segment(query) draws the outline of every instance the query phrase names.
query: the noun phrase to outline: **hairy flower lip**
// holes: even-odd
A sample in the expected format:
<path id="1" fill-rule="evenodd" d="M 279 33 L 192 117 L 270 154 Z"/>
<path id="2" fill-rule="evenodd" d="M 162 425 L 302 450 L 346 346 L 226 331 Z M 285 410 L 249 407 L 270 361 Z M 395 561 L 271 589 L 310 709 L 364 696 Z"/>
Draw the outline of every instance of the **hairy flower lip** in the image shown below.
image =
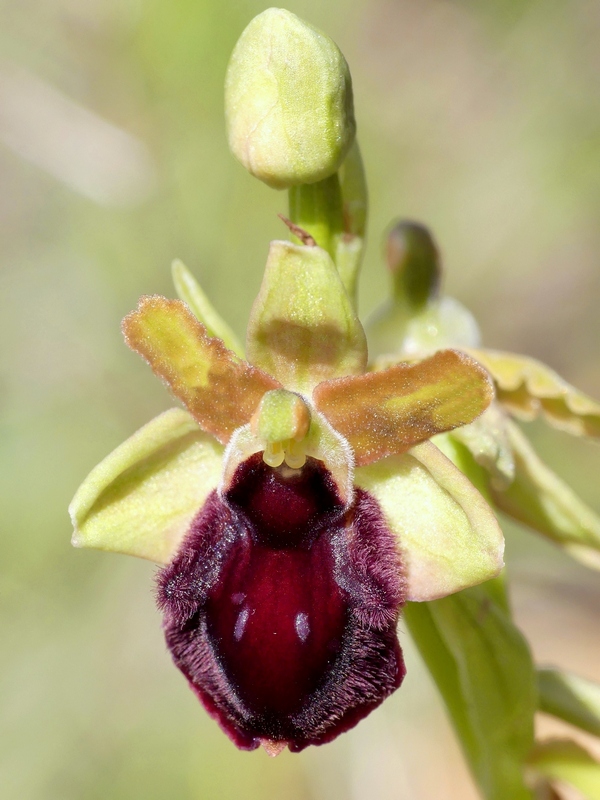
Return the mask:
<path id="1" fill-rule="evenodd" d="M 315 459 L 309 458 L 305 466 L 297 471 L 286 467 L 270 468 L 259 455 L 241 464 L 235 474 L 233 486 L 226 491 L 224 498 L 229 505 L 246 518 L 261 542 L 275 548 L 310 547 L 315 520 L 319 519 L 321 524 L 335 524 L 345 512 L 345 506 L 330 475 L 324 476 L 323 471 Z"/>
<path id="2" fill-rule="evenodd" d="M 205 706 L 239 747 L 252 750 L 267 739 L 273 749 L 283 742 L 295 751 L 328 741 L 354 725 L 401 684 L 404 668 L 395 628 L 404 593 L 394 540 L 374 499 L 360 489 L 350 510 L 344 510 L 322 465 L 312 459 L 291 484 L 296 503 L 258 453 L 239 466 L 232 487 L 223 500 L 214 492 L 197 516 L 176 558 L 158 575 L 158 602 L 164 613 L 166 641 L 176 662 Z M 264 532 L 257 514 L 257 495 L 259 511 L 265 501 L 273 508 L 279 503 L 280 526 Z M 303 504 L 310 513 L 304 531 L 284 524 L 285 509 L 294 517 Z"/>

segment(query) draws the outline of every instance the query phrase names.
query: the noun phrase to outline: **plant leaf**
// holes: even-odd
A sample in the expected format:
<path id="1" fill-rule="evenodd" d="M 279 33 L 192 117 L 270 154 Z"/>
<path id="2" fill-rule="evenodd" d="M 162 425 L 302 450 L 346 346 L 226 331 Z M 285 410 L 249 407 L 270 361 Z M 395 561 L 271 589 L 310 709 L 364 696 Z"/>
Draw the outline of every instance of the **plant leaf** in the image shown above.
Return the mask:
<path id="1" fill-rule="evenodd" d="M 128 346 L 145 358 L 155 373 L 165 381 L 175 396 L 182 400 L 203 430 L 213 435 L 223 444 L 227 443 L 235 429 L 249 422 L 265 392 L 279 387 L 279 383 L 270 376 L 240 359 L 217 338 L 211 338 L 204 327 L 183 302 L 158 296 L 141 297 L 138 308 L 123 320 L 122 329 Z"/>
<path id="2" fill-rule="evenodd" d="M 529 763 L 531 767 L 549 781 L 551 785 L 560 788 L 564 784 L 574 788 L 584 800 L 600 800 L 600 763 L 586 750 L 578 744 L 571 740 L 551 740 L 537 745 L 530 758 Z"/>
<path id="3" fill-rule="evenodd" d="M 407 604 L 404 615 L 411 633 L 442 695 L 474 776 L 485 800 L 531 800 L 532 796 L 524 781 L 522 765 L 533 744 L 533 718 L 536 705 L 535 681 L 531 656 L 525 639 L 510 620 L 501 578 L 432 602 Z"/>
<path id="4" fill-rule="evenodd" d="M 498 400 L 514 415 L 524 420 L 532 420 L 541 412 L 553 426 L 576 435 L 584 435 L 594 437 L 600 436 L 600 404 L 570 385 L 549 367 L 532 358 L 499 351 L 484 349 L 473 349 L 468 351 L 489 371 L 497 385 Z"/>
<path id="5" fill-rule="evenodd" d="M 221 471 L 223 449 L 213 438 L 202 432 L 190 413 L 174 407 L 157 417 L 134 434 L 94 468 L 78 490 L 69 508 L 74 528 L 73 544 L 78 547 L 87 547 L 129 554 L 161 563 L 168 562 L 176 550 L 190 523 L 208 495 L 217 485 Z"/>
<path id="6" fill-rule="evenodd" d="M 319 384 L 313 392 L 315 405 L 350 443 L 354 451 L 357 465 L 363 466 L 390 455 L 401 453 L 434 435 L 471 422 L 485 410 L 493 398 L 493 387 L 485 371 L 472 359 L 459 351 L 443 350 L 416 364 L 401 363 L 386 370 L 357 376 L 350 376 Z"/>
<path id="7" fill-rule="evenodd" d="M 515 462 L 515 478 L 509 486 L 502 490 L 490 484 L 490 490 L 494 503 L 504 512 L 553 540 L 575 558 L 592 568 L 600 569 L 600 518 L 554 473 L 543 463 L 516 424 L 507 420 L 506 429 Z"/>
<path id="8" fill-rule="evenodd" d="M 600 685 L 594 682 L 573 674 L 555 669 L 546 668 L 538 670 L 539 707 L 541 711 L 550 714 L 594 735 L 600 737 Z"/>
<path id="9" fill-rule="evenodd" d="M 391 529 L 396 536 L 406 569 L 407 597 L 411 600 L 429 600 L 441 597 L 489 579 L 499 573 L 503 565 L 504 539 L 493 512 L 475 487 L 432 443 L 428 442 L 415 447 L 405 455 L 389 457 L 374 464 L 356 469 L 355 482 L 375 496 Z"/>

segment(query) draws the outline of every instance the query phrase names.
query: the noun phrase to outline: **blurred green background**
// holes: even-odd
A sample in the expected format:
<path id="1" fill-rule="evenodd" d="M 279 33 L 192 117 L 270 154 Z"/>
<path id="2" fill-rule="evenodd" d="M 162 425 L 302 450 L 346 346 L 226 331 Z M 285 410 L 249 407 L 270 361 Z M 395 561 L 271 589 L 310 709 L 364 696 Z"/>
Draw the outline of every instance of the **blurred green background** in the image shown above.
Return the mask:
<path id="1" fill-rule="evenodd" d="M 436 695 L 404 633 L 409 672 L 403 689 L 358 727 L 329 746 L 271 760 L 263 753 L 239 753 L 200 708 L 166 653 L 152 595 L 153 566 L 132 559 L 70 549 L 67 504 L 88 470 L 135 429 L 173 402 L 144 364 L 122 342 L 118 322 L 145 292 L 173 295 L 168 264 L 177 256 L 188 265 L 240 335 L 259 284 L 269 240 L 286 234 L 275 213 L 286 210 L 286 197 L 251 179 L 228 153 L 224 134 L 222 87 L 227 58 L 244 25 L 267 5 L 229 0 L 0 0 L 0 471 L 3 497 L 0 565 L 0 797 L 20 800 L 273 798 L 291 800 L 476 798 Z M 600 396 L 600 6 L 596 0 L 329 0 L 293 0 L 286 7 L 330 33 L 352 66 L 359 131 L 371 192 L 370 240 L 361 285 L 361 310 L 367 314 L 387 293 L 380 255 L 382 230 L 399 214 L 429 223 L 446 254 L 447 289 L 477 313 L 487 345 L 535 354 L 592 395 Z M 592 678 L 600 676 L 597 577 L 530 534 L 508 529 L 515 611 L 540 660 L 557 662 Z M 597 510 L 599 449 L 535 425 L 529 427 L 537 447 Z"/>

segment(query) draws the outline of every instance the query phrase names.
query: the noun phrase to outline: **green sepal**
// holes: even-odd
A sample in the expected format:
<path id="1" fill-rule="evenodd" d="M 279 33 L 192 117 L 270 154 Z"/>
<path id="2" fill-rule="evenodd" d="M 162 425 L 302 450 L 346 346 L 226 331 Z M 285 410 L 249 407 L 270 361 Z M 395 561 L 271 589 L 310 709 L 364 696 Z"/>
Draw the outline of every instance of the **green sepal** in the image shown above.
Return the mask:
<path id="1" fill-rule="evenodd" d="M 596 758 L 579 744 L 571 740 L 551 740 L 537 744 L 529 759 L 529 766 L 533 773 L 543 778 L 543 783 L 540 791 L 544 785 L 551 786 L 553 791 L 550 797 L 583 800 L 600 800 L 600 764 Z"/>
<path id="2" fill-rule="evenodd" d="M 222 464 L 223 448 L 210 436 L 202 432 L 192 416 L 182 409 L 174 408 L 157 417 L 134 434 L 93 469 L 78 490 L 69 508 L 74 530 L 72 542 L 76 547 L 87 547 L 132 555 L 166 564 L 176 551 L 193 518 L 201 508 L 207 496 L 218 485 Z"/>
<path id="3" fill-rule="evenodd" d="M 516 424 L 507 419 L 506 428 L 515 463 L 515 479 L 504 491 L 489 485 L 494 504 L 505 513 L 551 539 L 573 557 L 590 567 L 600 570 L 600 517 L 575 494 L 569 486 L 544 464 Z"/>
<path id="4" fill-rule="evenodd" d="M 309 394 L 314 386 L 324 380 L 343 375 L 362 373 L 366 369 L 367 351 L 364 333 L 332 260 L 322 248 L 315 246 L 298 246 L 286 241 L 273 241 L 271 245 L 261 289 L 252 309 L 247 334 L 247 351 L 250 362 L 273 376 L 289 389 Z"/>
<path id="5" fill-rule="evenodd" d="M 193 275 L 180 260 L 173 260 L 172 265 L 172 277 L 175 288 L 180 299 L 185 302 L 196 317 L 205 327 L 210 337 L 219 337 L 229 350 L 233 351 L 239 358 L 244 358 L 244 352 L 243 347 L 236 336 L 228 325 L 217 312 Z"/>
<path id="6" fill-rule="evenodd" d="M 525 782 L 523 766 L 533 744 L 533 720 L 537 702 L 533 665 L 530 652 L 524 637 L 512 622 L 508 610 L 502 579 L 498 578 L 448 597 L 427 603 L 408 603 L 404 611 L 404 618 L 421 654 L 441 693 L 474 777 L 485 800 L 531 800 L 532 795 Z"/>
<path id="7" fill-rule="evenodd" d="M 600 684 L 591 681 L 571 673 L 549 668 L 539 669 L 537 674 L 539 695 L 539 710 L 554 716 L 596 736 L 600 737 Z"/>
<path id="8" fill-rule="evenodd" d="M 416 601 L 433 600 L 497 576 L 503 565 L 504 540 L 494 514 L 482 496 L 466 477 L 431 442 L 424 442 L 403 455 L 389 457 L 373 464 L 356 469 L 355 483 L 375 496 L 392 531 L 396 537 L 406 571 L 407 599 Z"/>

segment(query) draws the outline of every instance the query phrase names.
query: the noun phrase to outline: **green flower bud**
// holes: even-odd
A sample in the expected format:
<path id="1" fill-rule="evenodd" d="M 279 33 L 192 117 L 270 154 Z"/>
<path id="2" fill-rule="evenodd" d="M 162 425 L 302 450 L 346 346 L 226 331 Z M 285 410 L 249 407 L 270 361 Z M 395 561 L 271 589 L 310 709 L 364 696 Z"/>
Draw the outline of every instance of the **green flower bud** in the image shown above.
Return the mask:
<path id="1" fill-rule="evenodd" d="M 441 270 L 439 253 L 431 235 L 427 228 L 415 222 L 407 221 L 399 221 L 389 233 L 386 245 L 386 259 L 393 281 L 393 290 L 396 297 L 406 299 L 410 306 L 416 309 L 423 308 L 427 302 L 438 295 L 441 278 Z"/>
<path id="2" fill-rule="evenodd" d="M 342 53 L 331 39 L 287 10 L 271 8 L 254 18 L 243 32 L 235 47 L 227 70 L 225 90 L 225 105 L 229 144 L 234 155 L 254 175 L 275 189 L 321 181 L 336 172 L 354 141 L 355 127 L 350 72 Z"/>
<path id="3" fill-rule="evenodd" d="M 480 339 L 478 326 L 472 314 L 454 298 L 439 295 L 442 273 L 439 252 L 431 234 L 426 228 L 418 223 L 409 221 L 399 221 L 389 231 L 386 244 L 386 261 L 392 280 L 392 297 L 373 314 L 367 324 L 370 357 L 376 361 L 378 357 L 395 354 L 410 358 L 421 357 L 447 347 L 477 347 Z"/>

